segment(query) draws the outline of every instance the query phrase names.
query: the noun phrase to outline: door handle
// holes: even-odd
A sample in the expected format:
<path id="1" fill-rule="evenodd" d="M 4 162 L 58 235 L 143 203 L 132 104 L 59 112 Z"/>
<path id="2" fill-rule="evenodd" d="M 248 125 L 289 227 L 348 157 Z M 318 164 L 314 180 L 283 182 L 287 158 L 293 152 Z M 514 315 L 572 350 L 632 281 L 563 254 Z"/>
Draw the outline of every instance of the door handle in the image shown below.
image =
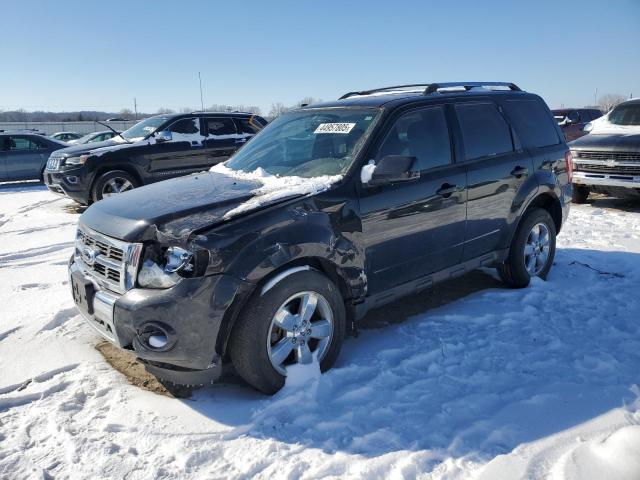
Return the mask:
<path id="1" fill-rule="evenodd" d="M 236 139 L 235 144 L 242 144 L 246 142 L 246 138 L 241 138 L 243 139 Z"/>
<path id="2" fill-rule="evenodd" d="M 447 183 L 444 183 L 436 192 L 436 194 L 445 198 L 449 197 L 454 193 L 458 191 L 458 186 L 456 185 L 451 185 Z"/>
<path id="3" fill-rule="evenodd" d="M 510 172 L 511 176 L 518 178 L 528 174 L 528 169 L 526 168 L 520 167 L 518 166 Z"/>

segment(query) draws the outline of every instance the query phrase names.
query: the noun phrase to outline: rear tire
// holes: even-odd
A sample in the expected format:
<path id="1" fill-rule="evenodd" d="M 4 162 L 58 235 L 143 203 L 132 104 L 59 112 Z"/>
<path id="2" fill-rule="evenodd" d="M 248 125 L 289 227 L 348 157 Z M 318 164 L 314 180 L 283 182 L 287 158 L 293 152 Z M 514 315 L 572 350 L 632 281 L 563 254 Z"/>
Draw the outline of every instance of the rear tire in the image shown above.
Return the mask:
<path id="1" fill-rule="evenodd" d="M 590 192 L 589 187 L 580 185 L 575 185 L 575 183 L 572 187 L 572 202 L 578 204 L 582 204 L 587 203 Z"/>
<path id="2" fill-rule="evenodd" d="M 234 327 L 229 343 L 229 353 L 235 369 L 246 382 L 256 389 L 267 394 L 274 394 L 284 386 L 287 366 L 297 363 L 306 363 L 311 360 L 310 353 L 320 356 L 320 371 L 326 371 L 333 365 L 340 351 L 344 336 L 346 323 L 344 302 L 336 285 L 323 275 L 313 270 L 306 270 L 291 274 L 277 283 L 263 294 L 260 289 L 255 293 L 243 310 Z M 313 304 L 313 311 L 307 322 L 303 314 L 306 310 L 303 305 L 307 306 Z M 309 295 L 315 297 L 315 303 L 309 301 Z"/>
<path id="3" fill-rule="evenodd" d="M 91 194 L 93 202 L 96 202 L 108 196 L 115 195 L 130 190 L 139 186 L 139 184 L 136 178 L 128 172 L 120 170 L 115 170 L 102 174 L 94 183 Z"/>
<path id="4" fill-rule="evenodd" d="M 545 280 L 553 263 L 556 245 L 556 230 L 554 221 L 546 210 L 538 208 L 530 211 L 522 220 L 511 244 L 507 258 L 503 264 L 498 267 L 498 272 L 503 282 L 513 288 L 523 288 L 529 285 L 531 277 L 537 276 Z"/>

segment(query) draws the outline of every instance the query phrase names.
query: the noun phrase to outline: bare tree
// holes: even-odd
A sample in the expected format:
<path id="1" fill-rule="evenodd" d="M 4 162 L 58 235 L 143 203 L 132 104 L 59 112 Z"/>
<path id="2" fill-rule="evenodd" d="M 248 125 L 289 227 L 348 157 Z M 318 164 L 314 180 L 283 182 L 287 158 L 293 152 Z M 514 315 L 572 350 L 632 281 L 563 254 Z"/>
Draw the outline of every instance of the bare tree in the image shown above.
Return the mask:
<path id="1" fill-rule="evenodd" d="M 277 103 L 272 103 L 270 110 L 268 114 L 268 118 L 271 120 L 277 117 L 282 114 L 287 112 L 290 109 L 280 102 L 275 102 Z"/>
<path id="2" fill-rule="evenodd" d="M 180 109 L 180 113 L 190 113 L 194 111 L 194 109 L 190 107 L 183 107 Z"/>
<path id="3" fill-rule="evenodd" d="M 608 112 L 616 106 L 621 103 L 625 101 L 625 96 L 618 94 L 605 94 L 599 98 L 598 103 L 599 106 L 604 113 Z"/>
<path id="4" fill-rule="evenodd" d="M 160 107 L 157 111 L 156 113 L 159 114 L 171 114 L 175 113 L 174 110 L 170 109 L 171 108 Z"/>

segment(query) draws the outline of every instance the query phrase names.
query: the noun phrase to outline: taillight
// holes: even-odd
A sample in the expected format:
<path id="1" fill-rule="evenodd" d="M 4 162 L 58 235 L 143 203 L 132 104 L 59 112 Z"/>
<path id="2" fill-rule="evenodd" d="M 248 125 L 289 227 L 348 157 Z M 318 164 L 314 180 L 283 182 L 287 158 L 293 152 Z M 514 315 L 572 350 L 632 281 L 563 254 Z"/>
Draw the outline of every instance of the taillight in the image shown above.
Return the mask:
<path id="1" fill-rule="evenodd" d="M 567 151 L 565 154 L 566 168 L 567 170 L 568 180 L 570 184 L 572 182 L 573 174 L 573 159 L 571 151 Z"/>

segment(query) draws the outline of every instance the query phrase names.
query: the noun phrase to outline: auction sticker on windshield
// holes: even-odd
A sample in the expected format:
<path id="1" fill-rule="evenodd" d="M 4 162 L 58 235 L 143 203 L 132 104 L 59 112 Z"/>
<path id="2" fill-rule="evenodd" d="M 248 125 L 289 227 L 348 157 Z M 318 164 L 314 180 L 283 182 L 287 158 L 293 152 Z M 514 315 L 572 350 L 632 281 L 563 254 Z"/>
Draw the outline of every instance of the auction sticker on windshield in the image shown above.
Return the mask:
<path id="1" fill-rule="evenodd" d="M 322 123 L 315 129 L 314 133 L 318 134 L 323 133 L 333 133 L 348 134 L 352 130 L 356 123 Z"/>

